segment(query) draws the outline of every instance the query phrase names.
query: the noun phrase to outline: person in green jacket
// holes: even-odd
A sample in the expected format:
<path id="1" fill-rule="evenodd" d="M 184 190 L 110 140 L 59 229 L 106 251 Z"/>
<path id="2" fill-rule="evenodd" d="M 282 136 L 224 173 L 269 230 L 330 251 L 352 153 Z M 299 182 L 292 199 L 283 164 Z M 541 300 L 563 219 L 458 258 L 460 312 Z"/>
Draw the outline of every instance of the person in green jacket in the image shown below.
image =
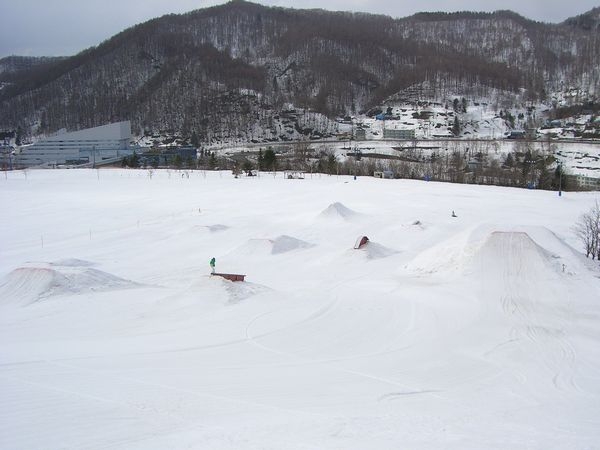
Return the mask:
<path id="1" fill-rule="evenodd" d="M 214 256 L 210 261 L 209 263 L 211 268 L 211 273 L 215 273 L 215 269 L 216 261 Z"/>

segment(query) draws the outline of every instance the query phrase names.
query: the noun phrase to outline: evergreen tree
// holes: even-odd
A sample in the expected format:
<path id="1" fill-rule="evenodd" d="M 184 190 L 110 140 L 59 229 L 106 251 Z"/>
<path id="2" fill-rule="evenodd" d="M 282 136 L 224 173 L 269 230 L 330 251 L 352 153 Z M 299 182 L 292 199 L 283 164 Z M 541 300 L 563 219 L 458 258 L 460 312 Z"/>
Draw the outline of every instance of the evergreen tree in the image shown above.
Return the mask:
<path id="1" fill-rule="evenodd" d="M 16 132 L 15 145 L 19 146 L 22 145 L 23 131 L 21 127 L 19 125 Z"/>
<path id="2" fill-rule="evenodd" d="M 198 136 L 196 132 L 195 131 L 192 133 L 191 140 L 191 144 L 194 148 L 198 148 L 200 144 Z"/>
<path id="3" fill-rule="evenodd" d="M 336 172 L 337 160 L 335 155 L 332 151 L 328 156 L 327 159 L 327 166 L 328 174 L 331 175 L 335 172 Z"/>
<path id="4" fill-rule="evenodd" d="M 537 185 L 539 189 L 551 189 L 552 185 L 552 175 L 547 168 L 545 161 L 543 161 L 540 166 L 539 170 L 539 174 L 538 178 Z"/>
<path id="5" fill-rule="evenodd" d="M 258 164 L 258 169 L 260 170 L 264 170 L 264 158 L 262 149 L 259 149 L 259 153 L 257 162 Z"/>
<path id="6" fill-rule="evenodd" d="M 275 170 L 276 164 L 276 156 L 275 152 L 271 149 L 270 148 L 265 151 L 263 158 L 263 162 L 264 168 L 266 170 Z"/>
<path id="7" fill-rule="evenodd" d="M 457 116 L 455 116 L 453 125 L 452 130 L 453 135 L 458 137 L 460 134 L 460 124 L 459 120 Z"/>
<path id="8" fill-rule="evenodd" d="M 532 170 L 533 158 L 533 156 L 530 150 L 528 149 L 525 154 L 522 164 L 522 167 L 521 167 L 523 183 L 525 184 L 527 183 L 527 179 Z"/>
<path id="9" fill-rule="evenodd" d="M 139 166 L 139 157 L 136 152 L 135 150 L 129 159 L 129 166 L 133 168 L 138 168 Z"/>
<path id="10" fill-rule="evenodd" d="M 556 190 L 568 190 L 569 186 L 568 185 L 568 180 L 566 176 L 564 168 L 563 169 L 559 163 L 554 171 L 552 183 L 552 188 Z"/>

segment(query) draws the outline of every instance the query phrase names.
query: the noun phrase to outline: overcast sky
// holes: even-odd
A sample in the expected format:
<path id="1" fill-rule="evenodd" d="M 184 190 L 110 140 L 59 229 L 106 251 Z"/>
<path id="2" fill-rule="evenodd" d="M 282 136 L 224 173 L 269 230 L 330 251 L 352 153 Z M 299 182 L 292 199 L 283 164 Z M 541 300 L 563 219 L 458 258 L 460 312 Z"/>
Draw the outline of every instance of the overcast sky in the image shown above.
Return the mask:
<path id="1" fill-rule="evenodd" d="M 120 31 L 141 22 L 170 13 L 180 13 L 223 3 L 223 0 L 0 0 L 0 57 L 11 55 L 40 56 L 72 55 L 88 47 L 97 45 Z M 399 18 L 423 11 L 492 11 L 500 9 L 510 9 L 532 20 L 556 23 L 585 12 L 600 4 L 600 0 L 385 0 L 261 0 L 256 3 L 288 7 L 354 11 L 383 14 Z"/>

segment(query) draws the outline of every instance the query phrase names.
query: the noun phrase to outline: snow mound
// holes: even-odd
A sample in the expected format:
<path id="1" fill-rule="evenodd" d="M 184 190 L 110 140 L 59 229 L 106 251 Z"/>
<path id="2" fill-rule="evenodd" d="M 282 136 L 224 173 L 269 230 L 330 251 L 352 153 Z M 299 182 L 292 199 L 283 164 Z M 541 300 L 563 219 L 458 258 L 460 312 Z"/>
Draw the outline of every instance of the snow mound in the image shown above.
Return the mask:
<path id="1" fill-rule="evenodd" d="M 247 282 L 232 282 L 224 279 L 222 282 L 227 293 L 228 297 L 228 304 L 235 304 L 248 299 L 256 295 L 271 291 L 271 289 L 265 286 Z"/>
<path id="2" fill-rule="evenodd" d="M 341 203 L 335 202 L 327 207 L 327 208 L 320 213 L 319 217 L 324 218 L 331 219 L 335 219 L 352 220 L 352 219 L 360 216 L 360 214 L 348 208 Z"/>
<path id="3" fill-rule="evenodd" d="M 481 244 L 480 240 L 474 237 L 474 230 L 467 230 L 428 248 L 416 255 L 405 267 L 409 273 L 418 275 L 460 272 L 464 266 L 471 258 Z"/>
<path id="4" fill-rule="evenodd" d="M 219 224 L 214 224 L 216 225 L 212 225 L 205 227 L 211 232 L 218 232 L 227 230 L 229 227 L 225 225 Z"/>
<path id="5" fill-rule="evenodd" d="M 482 303 L 500 310 L 511 320 L 511 329 L 519 336 L 535 340 L 539 338 L 550 338 L 553 343 L 561 344 L 560 337 L 566 324 L 563 307 L 565 299 L 569 298 L 569 290 L 563 278 L 567 275 L 562 269 L 559 257 L 553 254 L 533 240 L 528 233 L 520 231 L 492 232 L 479 250 L 471 262 L 469 275 L 480 283 L 478 298 Z M 559 379 L 559 374 L 554 374 L 555 386 Z M 550 346 L 540 352 L 543 354 L 552 347 Z M 560 362 L 561 367 L 568 361 Z"/>
<path id="6" fill-rule="evenodd" d="M 58 261 L 49 263 L 49 264 L 53 266 L 74 267 L 91 267 L 95 265 L 95 263 L 87 261 L 74 258 L 70 258 Z"/>
<path id="7" fill-rule="evenodd" d="M 398 251 L 384 246 L 374 242 L 370 241 L 360 249 L 358 251 L 366 255 L 366 258 L 371 259 L 379 259 L 388 257 L 393 255 L 399 253 Z"/>
<path id="8" fill-rule="evenodd" d="M 555 252 L 559 248 L 563 254 L 567 252 L 566 245 L 548 230 L 536 228 L 532 229 L 509 229 L 503 230 L 491 228 L 487 226 L 482 226 L 463 232 L 418 254 L 406 267 L 408 271 L 417 274 L 459 274 L 477 271 L 482 264 L 489 265 L 498 260 L 503 268 L 505 258 L 516 258 L 515 263 L 542 265 L 551 267 L 556 271 L 563 271 L 565 260 Z"/>
<path id="9" fill-rule="evenodd" d="M 285 235 L 281 235 L 272 241 L 272 247 L 271 254 L 277 254 L 284 253 L 295 250 L 313 247 L 314 245 L 302 240 L 289 236 Z"/>
<path id="10" fill-rule="evenodd" d="M 254 239 L 250 239 L 240 246 L 229 252 L 227 256 L 231 256 L 236 258 L 241 257 L 254 257 L 258 255 L 266 255 L 271 253 L 272 249 L 273 241 L 269 239 L 260 239 L 256 238 Z"/>
<path id="11" fill-rule="evenodd" d="M 18 303 L 25 305 L 46 299 L 53 296 L 67 294 L 76 294 L 88 291 L 102 291 L 120 289 L 136 286 L 137 284 L 102 271 L 88 267 L 93 263 L 77 260 L 68 260 L 52 263 L 33 263 L 15 269 L 8 274 L 0 284 L 0 299 L 17 299 Z"/>
<path id="12" fill-rule="evenodd" d="M 55 270 L 49 268 L 39 267 L 21 267 L 12 271 L 5 277 L 0 285 L 0 296 L 3 304 L 9 299 L 15 299 L 18 303 L 28 304 L 38 300 L 45 292 L 49 292 L 54 284 L 58 274 Z"/>
<path id="13" fill-rule="evenodd" d="M 221 232 L 231 228 L 227 226 L 222 224 L 214 224 L 212 225 L 197 225 L 193 227 L 193 230 L 198 231 L 204 231 L 208 230 L 210 233 Z"/>
<path id="14" fill-rule="evenodd" d="M 491 233 L 476 253 L 468 269 L 479 272 L 483 269 L 488 272 L 492 271 L 499 273 L 520 275 L 524 273 L 541 275 L 546 270 L 557 272 L 561 271 L 560 257 L 541 246 L 532 239 L 529 234 L 523 231 L 496 231 Z"/>
<path id="15" fill-rule="evenodd" d="M 274 239 L 251 239 L 241 246 L 236 249 L 231 253 L 238 256 L 250 256 L 274 254 L 280 254 L 299 249 L 309 248 L 314 245 L 304 241 L 287 235 L 282 235 Z"/>

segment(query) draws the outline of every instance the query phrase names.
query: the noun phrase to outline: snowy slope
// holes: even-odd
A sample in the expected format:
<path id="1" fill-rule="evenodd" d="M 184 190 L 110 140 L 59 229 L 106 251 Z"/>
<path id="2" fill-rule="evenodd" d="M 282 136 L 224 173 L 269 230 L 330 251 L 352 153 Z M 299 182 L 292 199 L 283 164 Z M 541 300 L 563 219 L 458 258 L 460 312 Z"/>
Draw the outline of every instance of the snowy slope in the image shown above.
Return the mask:
<path id="1" fill-rule="evenodd" d="M 300 180 L 284 179 L 283 174 L 234 179 L 230 172 L 192 172 L 188 178 L 174 171 L 106 170 L 12 171 L 0 180 L 0 378 L 0 449 L 136 449 L 334 449 L 401 448 L 420 449 L 595 448 L 600 438 L 600 269 L 582 256 L 571 226 L 596 200 L 598 194 L 550 192 L 401 180 L 316 176 Z M 217 271 L 246 274 L 244 284 L 210 276 L 209 258 L 216 257 Z M 352 249 L 357 238 L 366 234 L 370 243 L 358 250 Z"/>

